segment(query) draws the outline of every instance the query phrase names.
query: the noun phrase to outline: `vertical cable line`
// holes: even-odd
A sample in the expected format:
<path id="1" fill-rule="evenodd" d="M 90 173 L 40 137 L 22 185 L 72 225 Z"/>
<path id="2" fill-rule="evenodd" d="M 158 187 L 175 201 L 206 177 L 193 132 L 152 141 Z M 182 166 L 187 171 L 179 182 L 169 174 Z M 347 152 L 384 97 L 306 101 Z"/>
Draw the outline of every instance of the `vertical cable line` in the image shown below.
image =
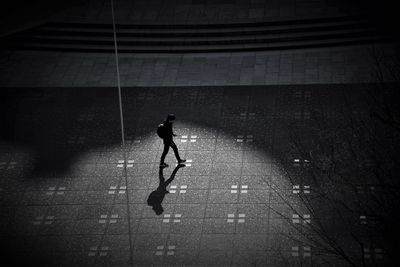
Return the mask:
<path id="1" fill-rule="evenodd" d="M 129 239 L 129 260 L 130 266 L 133 266 L 132 248 L 131 225 L 130 218 L 129 197 L 129 193 L 127 173 L 127 162 L 125 142 L 124 125 L 124 121 L 122 105 L 121 89 L 120 80 L 119 64 L 118 57 L 118 51 L 115 20 L 114 9 L 114 5 L 113 0 L 110 0 L 111 4 L 112 23 L 113 27 L 113 33 L 114 45 L 116 65 L 117 79 L 118 94 L 119 102 L 120 117 L 121 127 L 121 132 L 122 146 L 124 161 L 124 172 L 126 191 L 126 196 L 127 202 L 126 200 L 127 212 L 128 229 Z"/>

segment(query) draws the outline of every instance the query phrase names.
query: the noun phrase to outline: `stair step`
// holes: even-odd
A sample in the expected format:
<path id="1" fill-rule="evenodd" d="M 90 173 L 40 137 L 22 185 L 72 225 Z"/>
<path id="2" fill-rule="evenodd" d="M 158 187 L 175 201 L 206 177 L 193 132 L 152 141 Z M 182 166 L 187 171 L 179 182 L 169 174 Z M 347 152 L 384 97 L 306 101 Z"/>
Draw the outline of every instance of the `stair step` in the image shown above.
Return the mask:
<path id="1" fill-rule="evenodd" d="M 280 20 L 261 22 L 236 23 L 222 24 L 116 24 L 117 29 L 138 29 L 151 30 L 156 29 L 163 30 L 176 29 L 174 30 L 187 29 L 191 31 L 195 29 L 206 29 L 204 30 L 227 28 L 260 27 L 283 26 L 296 26 L 310 24 L 315 24 L 344 23 L 348 22 L 361 21 L 366 19 L 366 16 L 349 16 L 331 17 L 290 20 Z M 106 29 L 112 29 L 112 24 L 94 23 L 80 23 L 60 22 L 54 21 L 45 23 L 44 26 L 60 28 L 68 28 L 72 27 L 77 28 Z"/>
<path id="2" fill-rule="evenodd" d="M 330 31 L 371 28 L 367 23 L 352 23 L 354 24 L 324 26 L 318 25 L 311 27 L 297 27 L 273 29 L 256 29 L 258 28 L 241 29 L 237 31 L 225 31 L 203 32 L 199 31 L 185 32 L 178 32 L 174 31 L 168 32 L 156 32 L 144 31 L 138 32 L 127 30 L 118 30 L 117 33 L 118 37 L 128 37 L 159 38 L 185 37 L 200 38 L 207 37 L 230 36 L 254 35 L 267 34 L 279 34 L 305 32 L 326 31 Z M 32 35 L 65 36 L 95 36 L 102 37 L 113 36 L 113 33 L 112 29 L 98 31 L 91 31 L 91 29 L 65 30 L 60 30 L 54 29 L 52 30 L 40 28 L 28 31 L 24 34 Z"/>
<path id="3" fill-rule="evenodd" d="M 347 17 L 323 18 L 313 19 L 232 24 L 166 25 L 134 25 L 122 24 L 118 25 L 117 37 L 119 52 L 124 53 L 170 53 L 254 51 L 303 48 L 312 47 L 322 47 L 355 44 L 364 44 L 370 42 L 387 42 L 391 39 L 383 35 L 361 17 Z M 2 39 L 0 46 L 10 49 L 38 50 L 49 51 L 86 52 L 114 53 L 114 45 L 112 24 L 76 23 L 50 22 L 34 29 L 28 30 Z"/>

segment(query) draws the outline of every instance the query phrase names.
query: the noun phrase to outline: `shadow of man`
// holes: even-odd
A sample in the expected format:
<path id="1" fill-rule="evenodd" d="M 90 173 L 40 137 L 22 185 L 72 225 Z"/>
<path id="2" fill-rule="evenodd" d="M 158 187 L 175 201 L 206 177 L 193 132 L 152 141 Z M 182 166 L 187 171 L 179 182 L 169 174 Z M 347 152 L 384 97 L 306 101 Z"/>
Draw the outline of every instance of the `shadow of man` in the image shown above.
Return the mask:
<path id="1" fill-rule="evenodd" d="M 165 181 L 165 178 L 163 174 L 163 169 L 166 167 L 160 167 L 159 170 L 159 185 L 157 189 L 155 191 L 151 192 L 147 200 L 147 204 L 152 207 L 156 214 L 158 215 L 162 214 L 164 210 L 162 206 L 162 202 L 165 196 L 165 195 L 170 192 L 166 189 L 168 185 L 172 182 L 175 177 L 177 172 L 180 168 L 185 167 L 185 165 L 183 164 L 178 164 L 174 170 L 173 171 L 169 179 Z"/>

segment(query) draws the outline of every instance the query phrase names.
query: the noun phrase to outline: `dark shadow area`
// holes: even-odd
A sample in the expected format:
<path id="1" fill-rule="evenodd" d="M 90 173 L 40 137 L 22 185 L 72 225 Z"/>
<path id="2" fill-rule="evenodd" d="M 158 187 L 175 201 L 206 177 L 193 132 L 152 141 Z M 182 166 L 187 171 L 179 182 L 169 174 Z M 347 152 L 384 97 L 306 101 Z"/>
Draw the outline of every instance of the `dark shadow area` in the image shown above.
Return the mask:
<path id="1" fill-rule="evenodd" d="M 159 185 L 156 190 L 152 191 L 148 197 L 147 202 L 148 205 L 151 206 L 154 211 L 157 215 L 161 215 L 162 214 L 164 210 L 162 206 L 162 203 L 166 194 L 168 194 L 167 186 L 174 180 L 177 173 L 180 168 L 185 167 L 185 165 L 183 164 L 178 164 L 173 171 L 170 177 L 166 180 L 165 179 L 163 172 L 165 167 L 160 167 L 159 170 Z"/>
<path id="2" fill-rule="evenodd" d="M 76 0 L 62 1 L 40 0 L 36 1 L 20 0 L 13 1 L 3 1 L 3 5 L 0 12 L 0 36 L 11 34 L 17 32 L 34 27 L 38 25 L 42 24 L 51 19 L 51 17 L 69 8 L 80 5 L 84 1 Z"/>
<path id="3" fill-rule="evenodd" d="M 400 19 L 398 9 L 398 2 L 391 0 L 387 1 L 369 0 L 364 1 L 360 0 L 354 0 L 350 1 L 342 0 L 327 0 L 328 4 L 337 7 L 344 14 L 354 14 L 354 13 L 366 15 L 371 23 L 378 26 L 379 31 L 385 34 L 390 36 L 395 37 L 396 41 L 399 42 L 400 34 L 400 30 L 398 26 L 400 23 Z"/>
<path id="4" fill-rule="evenodd" d="M 66 89 L 58 88 L 12 88 L 6 89 L 2 88 L 0 95 L 1 129 L 0 134 L 2 142 L 7 145 L 12 144 L 26 148 L 34 152 L 34 160 L 33 175 L 50 175 L 54 173 L 64 173 L 68 171 L 75 158 L 85 151 L 105 146 L 120 145 L 121 139 L 118 100 L 117 91 L 109 88 L 70 88 Z"/>
<path id="5" fill-rule="evenodd" d="M 0 255 L 2 262 L 3 266 L 11 266 L 15 267 L 26 266 L 59 266 L 59 259 L 56 259 L 54 255 L 50 252 L 45 254 L 33 253 L 27 253 L 22 256 L 20 252 L 24 250 L 30 251 L 33 243 L 30 238 L 17 236 L 2 236 L 0 243 L 0 248 L 1 250 Z"/>

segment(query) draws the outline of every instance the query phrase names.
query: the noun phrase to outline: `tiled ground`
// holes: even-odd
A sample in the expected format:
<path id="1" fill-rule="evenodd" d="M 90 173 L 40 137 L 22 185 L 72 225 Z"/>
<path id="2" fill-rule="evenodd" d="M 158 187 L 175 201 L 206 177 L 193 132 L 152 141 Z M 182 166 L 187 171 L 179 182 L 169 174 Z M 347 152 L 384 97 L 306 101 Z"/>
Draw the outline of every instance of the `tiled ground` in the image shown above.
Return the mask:
<path id="1" fill-rule="evenodd" d="M 336 242 L 355 263 L 384 265 L 385 259 L 381 244 L 372 242 L 370 228 L 364 228 L 358 221 L 366 218 L 350 212 L 341 220 L 335 205 L 321 197 L 320 193 L 331 186 L 314 180 L 304 171 L 313 163 L 311 158 L 293 149 L 296 140 L 304 142 L 306 150 L 318 152 L 318 140 L 325 135 L 318 127 L 318 115 L 323 113 L 322 120 L 338 124 L 350 117 L 360 121 L 369 119 L 367 107 L 357 104 L 367 90 L 366 86 L 346 85 L 325 85 L 297 86 L 248 87 L 128 88 L 122 89 L 126 144 L 125 151 L 120 147 L 121 137 L 117 91 L 111 88 L 81 88 L 13 89 L 7 94 L 3 113 L 7 131 L 1 141 L 0 166 L 0 237 L 4 258 L 19 266 L 24 262 L 41 266 L 138 266 L 142 265 L 253 266 L 347 266 L 340 254 L 327 245 L 323 235 L 312 228 L 323 225 L 328 237 L 337 236 Z M 155 133 L 155 127 L 170 111 L 177 115 L 175 130 L 178 135 L 175 139 L 183 157 L 188 160 L 187 166 L 178 170 L 162 203 L 164 212 L 158 216 L 147 203 L 148 195 L 159 186 L 159 172 L 158 163 L 163 145 Z M 349 234 L 349 229 L 355 229 L 356 236 L 364 238 L 366 251 L 362 253 Z M 171 176 L 175 160 L 170 152 L 166 160 L 171 166 L 162 172 L 166 180 Z M 333 187 L 334 194 L 346 193 L 350 203 L 356 193 Z"/>
<path id="2" fill-rule="evenodd" d="M 382 54 L 382 60 L 393 58 L 394 52 L 390 46 L 373 47 L 369 46 L 320 49 L 291 51 L 246 53 L 166 55 L 120 55 L 121 82 L 123 86 L 193 86 L 260 85 L 358 83 L 362 83 L 374 81 L 372 74 L 375 66 L 372 55 L 375 48 L 378 54 Z M 30 87 L 53 86 L 69 87 L 76 86 L 101 87 L 116 86 L 115 71 L 115 57 L 110 55 L 25 52 L 8 52 L 2 51 L 0 55 L 0 85 L 11 87 L 26 86 Z"/>

